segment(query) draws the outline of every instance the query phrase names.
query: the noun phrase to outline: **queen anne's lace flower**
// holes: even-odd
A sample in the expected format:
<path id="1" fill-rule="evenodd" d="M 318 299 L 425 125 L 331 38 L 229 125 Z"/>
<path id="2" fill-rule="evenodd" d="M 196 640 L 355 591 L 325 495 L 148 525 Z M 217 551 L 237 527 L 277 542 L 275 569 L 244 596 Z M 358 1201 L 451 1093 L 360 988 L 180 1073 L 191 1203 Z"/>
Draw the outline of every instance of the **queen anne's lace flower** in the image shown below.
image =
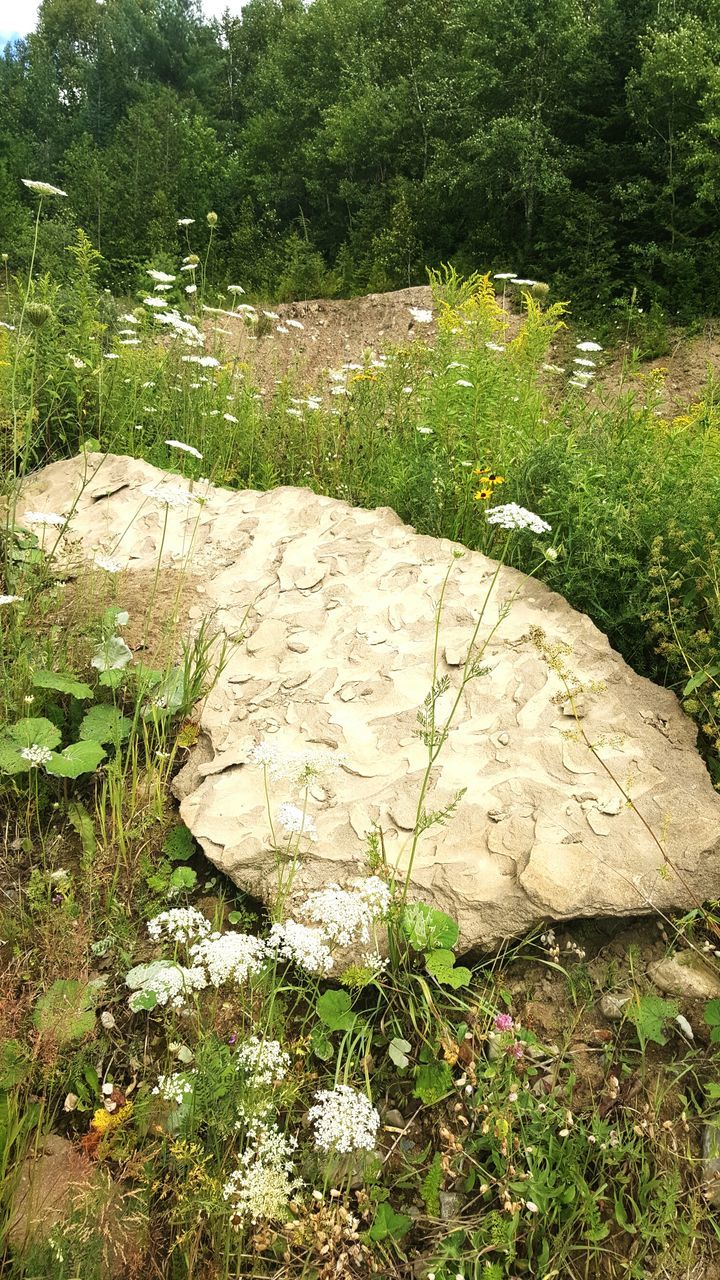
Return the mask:
<path id="1" fill-rule="evenodd" d="M 202 453 L 192 446 L 180 441 L 172 439 L 164 440 L 166 445 L 188 454 L 201 461 L 203 457 Z"/>
<path id="2" fill-rule="evenodd" d="M 22 183 L 30 190 L 42 196 L 50 196 L 67 197 L 67 193 L 63 190 L 46 182 L 26 179 L 21 179 Z"/>
<path id="3" fill-rule="evenodd" d="M 275 1126 L 262 1125 L 248 1133 L 248 1146 L 240 1158 L 239 1166 L 230 1176 L 223 1188 L 223 1196 L 232 1206 L 234 1225 L 238 1230 L 248 1221 L 255 1223 L 262 1219 L 269 1221 L 281 1221 L 288 1217 L 288 1205 L 303 1183 L 295 1174 L 294 1164 L 291 1157 L 297 1146 L 297 1140 L 281 1133 Z"/>
<path id="4" fill-rule="evenodd" d="M 386 915 L 391 899 L 389 887 L 378 877 L 354 880 L 352 889 L 342 889 L 337 883 L 331 883 L 323 889 L 309 895 L 300 908 L 302 913 L 319 925 L 327 940 L 342 946 L 348 946 L 356 942 L 370 943 L 370 926 Z"/>
<path id="5" fill-rule="evenodd" d="M 212 931 L 212 925 L 200 911 L 193 907 L 179 907 L 162 912 L 150 920 L 147 925 L 148 934 L 155 942 L 164 937 L 180 943 L 190 943 L 197 939 L 207 936 Z"/>
<path id="6" fill-rule="evenodd" d="M 326 1090 L 315 1093 L 316 1103 L 308 1112 L 308 1119 L 314 1126 L 315 1146 L 326 1153 L 332 1151 L 343 1154 L 359 1150 L 373 1150 L 380 1121 L 380 1115 L 365 1095 L 346 1085 L 338 1085 L 331 1091 Z"/>
<path id="7" fill-rule="evenodd" d="M 157 1084 L 152 1090 L 152 1094 L 160 1096 L 163 1100 L 180 1106 L 187 1096 L 193 1094 L 194 1086 L 191 1077 L 197 1072 L 178 1072 L 171 1074 L 160 1074 Z"/>
<path id="8" fill-rule="evenodd" d="M 514 503 L 510 503 L 487 509 L 486 516 L 487 522 L 498 526 L 508 531 L 528 529 L 533 532 L 538 534 L 551 531 L 551 526 L 534 513 Z"/>
<path id="9" fill-rule="evenodd" d="M 282 1048 L 279 1042 L 274 1040 L 264 1040 L 256 1036 L 252 1036 L 237 1047 L 236 1056 L 237 1066 L 245 1072 L 253 1086 L 270 1085 L 283 1081 L 290 1067 L 290 1057 Z"/>
<path id="10" fill-rule="evenodd" d="M 602 346 L 596 342 L 588 341 L 583 341 L 576 344 L 576 348 L 584 352 L 599 352 L 603 350 Z"/>
<path id="11" fill-rule="evenodd" d="M 346 757 L 341 753 L 322 750 L 310 749 L 299 752 L 283 752 L 273 743 L 264 741 L 252 748 L 248 756 L 248 763 L 260 765 L 268 769 L 271 781 L 289 780 L 293 785 L 306 786 L 319 776 L 342 766 Z"/>
<path id="12" fill-rule="evenodd" d="M 333 958 L 322 930 L 309 927 L 288 918 L 285 922 L 274 924 L 271 929 L 267 941 L 267 948 L 281 958 L 293 961 L 308 972 L 313 974 L 326 975 L 333 969 Z"/>
<path id="13" fill-rule="evenodd" d="M 23 601 L 23 597 L 18 595 L 0 595 L 0 606 L 5 606 Z"/>
<path id="14" fill-rule="evenodd" d="M 218 987 L 227 982 L 242 984 L 252 975 L 260 973 L 264 967 L 267 960 L 267 950 L 264 942 L 254 936 L 231 931 L 222 934 L 214 933 L 202 939 L 191 947 L 190 951 L 194 964 L 205 966 L 211 986 Z"/>
<path id="15" fill-rule="evenodd" d="M 46 512 L 34 512 L 30 511 L 25 513 L 23 518 L 25 523 L 30 524 L 35 524 L 43 526 L 52 526 L 59 527 L 65 525 L 67 517 L 56 513 Z"/>
<path id="16" fill-rule="evenodd" d="M 194 502 L 195 496 L 178 485 L 172 484 L 165 485 L 147 485 L 142 487 L 142 492 L 172 509 L 186 509 Z"/>
<path id="17" fill-rule="evenodd" d="M 413 320 L 417 323 L 427 324 L 432 323 L 433 317 L 432 310 L 412 306 L 408 309 Z"/>
<path id="18" fill-rule="evenodd" d="M 52 756 L 52 752 L 47 747 L 35 744 L 22 748 L 18 754 L 33 767 L 38 767 L 45 764 L 51 760 Z"/>
<path id="19" fill-rule="evenodd" d="M 153 269 L 149 269 L 147 273 L 153 281 L 164 284 L 171 284 L 177 280 L 175 276 Z"/>
<path id="20" fill-rule="evenodd" d="M 115 574 L 122 571 L 122 565 L 108 556 L 99 553 L 94 556 L 94 563 L 96 567 L 111 574 Z"/>
<path id="21" fill-rule="evenodd" d="M 290 835 L 294 834 L 303 835 L 313 841 L 317 840 L 317 830 L 313 818 L 296 805 L 289 803 L 284 803 L 279 806 L 278 813 L 278 819 L 285 832 Z"/>
<path id="22" fill-rule="evenodd" d="M 197 966 L 188 968 L 171 962 L 156 961 L 146 965 L 137 965 L 126 976 L 126 983 L 133 993 L 129 1000 L 129 1007 L 132 1012 L 137 1012 L 143 1008 L 142 1000 L 150 991 L 155 997 L 156 1003 L 161 1006 L 169 1004 L 174 1008 L 182 1008 L 192 991 L 204 989 L 207 985 L 207 974 L 204 968 Z"/>

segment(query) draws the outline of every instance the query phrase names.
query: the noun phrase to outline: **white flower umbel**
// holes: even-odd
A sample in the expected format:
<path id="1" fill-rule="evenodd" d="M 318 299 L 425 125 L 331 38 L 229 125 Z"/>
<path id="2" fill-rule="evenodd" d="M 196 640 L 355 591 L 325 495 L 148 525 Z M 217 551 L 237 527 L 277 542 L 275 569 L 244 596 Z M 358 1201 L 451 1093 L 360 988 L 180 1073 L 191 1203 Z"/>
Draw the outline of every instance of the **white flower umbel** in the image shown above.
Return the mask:
<path id="1" fill-rule="evenodd" d="M 19 595 L 0 595 L 0 607 L 22 602 L 24 598 Z"/>
<path id="2" fill-rule="evenodd" d="M 170 1074 L 160 1074 L 157 1084 L 152 1090 L 152 1094 L 160 1096 L 163 1100 L 178 1106 L 182 1104 L 186 1097 L 192 1094 L 194 1090 L 194 1084 L 191 1078 L 197 1072 L 178 1072 Z"/>
<path id="3" fill-rule="evenodd" d="M 143 299 L 143 304 L 150 308 L 165 308 L 167 304 L 163 298 L 150 296 Z"/>
<path id="4" fill-rule="evenodd" d="M 177 219 L 177 225 L 181 227 L 187 227 L 194 224 L 195 220 L 196 219 L 189 217 Z"/>
<path id="5" fill-rule="evenodd" d="M 602 346 L 596 342 L 588 341 L 582 341 L 576 344 L 576 349 L 585 352 L 599 352 L 603 350 Z"/>
<path id="6" fill-rule="evenodd" d="M 152 280 L 159 283 L 169 285 L 175 282 L 176 276 L 165 273 L 157 270 L 149 269 L 147 273 Z"/>
<path id="7" fill-rule="evenodd" d="M 189 943 L 209 935 L 213 929 L 211 923 L 200 911 L 193 907 L 181 907 L 164 911 L 148 921 L 147 930 L 150 937 L 156 942 L 164 938 L 181 943 Z"/>
<path id="8" fill-rule="evenodd" d="M 142 486 L 142 492 L 172 509 L 180 510 L 189 508 L 196 499 L 194 495 L 178 485 L 172 484 L 165 485 L 148 485 Z"/>
<path id="9" fill-rule="evenodd" d="M 289 835 L 295 834 L 304 836 L 312 841 L 317 841 L 317 831 L 313 818 L 296 805 L 289 803 L 284 803 L 279 806 L 278 813 L 278 820 L 284 831 Z"/>
<path id="10" fill-rule="evenodd" d="M 30 190 L 42 196 L 46 196 L 67 197 L 67 193 L 63 190 L 46 182 L 26 179 L 21 179 L 22 183 Z"/>
<path id="11" fill-rule="evenodd" d="M 315 1145 L 320 1151 L 344 1154 L 360 1150 L 373 1151 L 381 1118 L 367 1096 L 346 1085 L 338 1085 L 332 1090 L 319 1091 L 315 1094 L 316 1104 L 308 1111 L 308 1119 L 314 1126 Z"/>
<path id="12" fill-rule="evenodd" d="M 264 741 L 252 748 L 248 756 L 248 763 L 259 765 L 268 769 L 270 779 L 273 783 L 285 779 L 298 786 L 309 785 L 315 778 L 341 767 L 346 758 L 343 754 L 327 751 L 310 749 L 300 752 L 283 752 L 273 743 Z"/>
<path id="13" fill-rule="evenodd" d="M 356 942 L 370 943 L 370 927 L 386 915 L 392 899 L 387 885 L 378 877 L 370 877 L 364 880 L 356 880 L 352 889 L 342 889 L 337 883 L 331 883 L 323 889 L 310 894 L 300 908 L 301 913 L 320 926 L 328 941 L 343 946 L 349 946 Z"/>
<path id="14" fill-rule="evenodd" d="M 251 975 L 259 974 L 264 968 L 267 961 L 267 950 L 264 942 L 253 936 L 230 931 L 223 934 L 215 933 L 201 940 L 189 949 L 195 965 L 205 966 L 210 984 L 216 988 L 230 981 L 238 985 L 245 983 Z"/>
<path id="15" fill-rule="evenodd" d="M 236 1048 L 236 1065 L 245 1072 L 253 1086 L 272 1085 L 281 1082 L 286 1076 L 291 1064 L 289 1055 L 283 1050 L 279 1042 L 274 1040 L 264 1040 L 256 1036 L 251 1036 Z"/>
<path id="16" fill-rule="evenodd" d="M 202 460 L 203 456 L 201 452 L 194 447 L 178 440 L 168 439 L 164 441 L 167 446 L 189 454 L 199 460 Z"/>
<path id="17" fill-rule="evenodd" d="M 147 964 L 135 966 L 126 976 L 126 984 L 133 993 L 128 1001 L 131 1012 L 139 1012 L 143 1007 L 142 1001 L 149 992 L 154 995 L 157 1005 L 169 1005 L 174 1008 L 182 1008 L 193 991 L 204 989 L 208 985 L 206 971 L 200 966 L 187 967 L 167 961 L 158 960 Z"/>
<path id="18" fill-rule="evenodd" d="M 43 526 L 61 527 L 66 524 L 68 517 L 56 513 L 48 512 L 34 512 L 30 511 L 25 513 L 23 519 L 25 523 Z"/>
<path id="19" fill-rule="evenodd" d="M 230 1176 L 223 1188 L 223 1196 L 232 1206 L 234 1225 L 237 1230 L 249 1221 L 254 1224 L 261 1220 L 280 1221 L 287 1219 L 290 1201 L 303 1185 L 301 1180 L 296 1176 L 292 1156 L 297 1146 L 297 1140 L 282 1133 L 276 1126 L 259 1125 L 248 1133 L 248 1146 L 241 1156 L 238 1167 Z"/>
<path id="20" fill-rule="evenodd" d="M 412 306 L 408 308 L 412 318 L 416 323 L 427 324 L 432 323 L 433 317 L 432 310 Z"/>
<path id="21" fill-rule="evenodd" d="M 536 514 L 514 503 L 510 503 L 487 509 L 486 516 L 487 522 L 509 531 L 526 529 L 538 534 L 551 531 L 551 526 Z"/>
<path id="22" fill-rule="evenodd" d="M 266 944 L 269 951 L 273 952 L 280 958 L 292 961 L 311 974 L 326 975 L 333 969 L 333 958 L 322 930 L 306 926 L 291 919 L 281 923 L 277 923 L 272 926 Z"/>
<path id="23" fill-rule="evenodd" d="M 39 767 L 49 762 L 52 757 L 52 753 L 47 747 L 35 744 L 22 748 L 19 753 L 21 757 L 33 767 Z"/>
<path id="24" fill-rule="evenodd" d="M 110 574 L 116 574 L 122 571 L 122 565 L 108 556 L 99 553 L 94 556 L 94 563 L 96 567 Z"/>

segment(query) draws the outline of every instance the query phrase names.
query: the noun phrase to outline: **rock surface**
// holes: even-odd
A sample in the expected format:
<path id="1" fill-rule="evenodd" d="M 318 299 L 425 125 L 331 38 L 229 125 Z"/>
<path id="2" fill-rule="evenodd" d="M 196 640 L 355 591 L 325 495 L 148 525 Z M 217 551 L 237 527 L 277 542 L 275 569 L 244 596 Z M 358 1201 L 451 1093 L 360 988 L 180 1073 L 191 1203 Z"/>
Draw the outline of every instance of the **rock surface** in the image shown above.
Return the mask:
<path id="1" fill-rule="evenodd" d="M 720 967 L 712 962 L 708 962 L 694 951 L 688 951 L 668 956 L 648 966 L 648 975 L 656 986 L 666 994 L 693 1000 L 707 1000 L 720 998 Z"/>
<path id="2" fill-rule="evenodd" d="M 67 556 L 110 552 L 129 570 L 151 570 L 161 549 L 164 576 L 182 575 L 185 612 L 194 623 L 213 612 L 227 634 L 245 633 L 203 710 L 200 739 L 176 783 L 183 818 L 213 862 L 254 895 L 272 900 L 278 863 L 269 834 L 261 771 L 247 763 L 253 745 L 269 739 L 282 753 L 314 749 L 345 753 L 345 764 L 314 787 L 307 806 L 319 832 L 296 876 L 295 889 L 304 892 L 366 872 L 367 833 L 380 827 L 387 861 L 404 871 L 427 752 L 417 735 L 417 715 L 431 684 L 434 616 L 443 580 L 456 545 L 416 534 L 388 509 L 366 511 L 296 488 L 233 492 L 196 485 L 206 501 L 167 510 L 145 489 L 179 482 L 136 459 L 90 456 L 50 465 L 30 481 L 21 509 L 72 512 Z M 460 923 L 462 944 L 490 947 L 544 919 L 628 915 L 692 905 L 716 893 L 720 868 L 720 802 L 695 747 L 695 731 L 671 693 L 632 673 L 591 621 L 534 580 L 502 567 L 482 623 L 485 675 L 469 684 L 432 776 L 425 807 L 438 811 L 467 787 L 454 818 L 422 834 L 412 872 L 412 894 L 450 912 Z M 457 689 L 465 654 L 497 564 L 477 552 L 455 561 L 446 592 L 437 673 Z M 530 636 L 539 627 L 549 648 L 571 646 L 563 661 L 584 689 L 581 722 L 568 715 L 565 690 Z M 282 782 L 273 788 L 272 806 L 298 799 Z"/>

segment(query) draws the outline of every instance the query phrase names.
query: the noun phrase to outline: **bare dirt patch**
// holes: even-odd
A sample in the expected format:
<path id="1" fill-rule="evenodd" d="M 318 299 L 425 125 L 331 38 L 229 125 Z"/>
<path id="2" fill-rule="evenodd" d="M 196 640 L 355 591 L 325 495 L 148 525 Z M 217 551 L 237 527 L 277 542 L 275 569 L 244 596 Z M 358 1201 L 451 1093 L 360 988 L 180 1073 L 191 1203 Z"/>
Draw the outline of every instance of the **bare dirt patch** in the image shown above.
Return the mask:
<path id="1" fill-rule="evenodd" d="M 290 375 L 310 390 L 325 370 L 361 360 L 365 352 L 378 356 L 393 347 L 406 346 L 414 341 L 434 342 L 436 323 L 419 323 L 413 318 L 410 308 L 430 309 L 433 303 L 429 286 L 416 287 L 348 299 L 316 299 L 256 307 L 260 318 L 260 334 L 243 312 L 207 316 L 205 328 L 212 346 L 246 366 L 263 394 L 270 394 L 276 381 Z M 710 373 L 720 375 L 720 325 L 708 320 L 703 333 L 690 338 L 679 332 L 671 336 L 671 348 L 667 355 L 642 362 L 633 373 L 630 368 L 631 350 L 622 346 L 599 363 L 596 395 L 604 401 L 630 391 L 641 404 L 647 393 L 648 375 L 665 369 L 665 387 L 660 406 L 662 413 L 681 409 L 694 399 Z M 551 352 L 550 360 L 571 367 L 574 350 L 566 332 Z M 520 318 L 508 308 L 509 334 L 516 329 Z"/>
<path id="2" fill-rule="evenodd" d="M 274 381 L 290 373 L 302 383 L 312 386 L 323 370 L 361 359 L 366 350 L 378 355 L 395 346 L 406 345 L 415 340 L 432 341 L 436 325 L 415 322 L 410 307 L 425 309 L 431 308 L 431 290 L 426 285 L 406 289 L 345 300 L 316 299 L 257 308 L 265 333 L 255 337 L 255 326 L 247 323 L 242 312 L 235 317 L 226 313 L 210 316 L 204 328 L 217 347 L 253 371 L 253 377 L 263 393 L 271 391 Z M 278 318 L 267 317 L 271 310 Z"/>

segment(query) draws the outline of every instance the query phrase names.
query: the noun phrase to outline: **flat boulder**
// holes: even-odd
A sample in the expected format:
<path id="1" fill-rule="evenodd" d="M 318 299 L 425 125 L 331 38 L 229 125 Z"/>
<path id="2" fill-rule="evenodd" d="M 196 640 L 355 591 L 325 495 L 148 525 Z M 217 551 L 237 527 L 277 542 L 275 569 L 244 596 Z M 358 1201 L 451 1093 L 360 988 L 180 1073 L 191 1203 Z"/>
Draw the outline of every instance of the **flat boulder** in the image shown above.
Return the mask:
<path id="1" fill-rule="evenodd" d="M 271 837 L 262 768 L 251 761 L 259 743 L 271 744 L 273 758 L 288 760 L 305 751 L 332 753 L 339 765 L 314 779 L 307 796 L 307 826 L 318 838 L 302 840 L 303 854 L 292 885 L 295 896 L 367 873 L 368 836 L 380 833 L 385 859 L 402 876 L 407 868 L 427 756 L 417 720 L 432 685 L 436 611 L 448 567 L 435 675 L 444 684 L 437 714 L 447 710 L 457 691 L 479 615 L 483 673 L 467 684 L 421 805 L 426 814 L 445 811 L 463 793 L 452 815 L 420 835 L 411 870 L 411 894 L 452 914 L 460 924 L 462 945 L 490 947 L 547 919 L 632 915 L 692 906 L 717 893 L 720 869 L 720 802 L 696 748 L 696 732 L 672 693 L 633 673 L 592 622 L 539 582 L 446 540 L 418 535 L 388 509 L 365 510 L 298 488 L 233 492 L 168 476 L 138 459 L 89 455 L 49 466 L 30 480 L 19 509 L 73 512 L 62 554 L 71 559 L 110 552 L 130 574 L 162 564 L 162 578 L 182 575 L 185 618 L 192 626 L 211 614 L 226 636 L 242 636 L 202 710 L 198 742 L 175 783 L 184 820 L 211 860 L 243 889 L 271 903 L 287 870 L 277 816 L 282 803 L 303 804 L 286 770 L 276 767 L 268 798 L 277 841 Z"/>

